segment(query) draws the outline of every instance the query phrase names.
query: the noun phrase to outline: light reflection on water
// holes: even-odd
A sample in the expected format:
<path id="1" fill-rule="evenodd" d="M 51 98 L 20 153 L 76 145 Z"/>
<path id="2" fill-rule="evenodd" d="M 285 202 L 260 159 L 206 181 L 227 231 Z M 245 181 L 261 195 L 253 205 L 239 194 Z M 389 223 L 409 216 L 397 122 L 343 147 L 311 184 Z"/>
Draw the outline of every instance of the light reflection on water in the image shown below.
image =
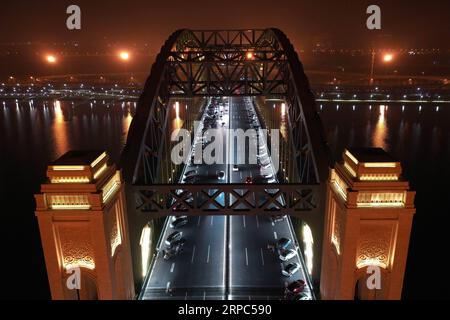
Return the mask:
<path id="1" fill-rule="evenodd" d="M 420 161 L 436 162 L 443 161 L 442 157 L 450 160 L 450 110 L 450 106 L 441 107 L 438 109 L 434 106 L 409 105 L 405 106 L 395 104 L 383 105 L 359 105 L 341 104 L 338 109 L 336 104 L 328 103 L 323 103 L 322 108 L 319 112 L 325 127 L 327 138 L 335 158 L 339 158 L 343 149 L 348 146 L 370 146 L 384 148 L 400 160 L 408 162 L 415 168 L 421 165 Z M 435 158 L 439 153 L 440 159 Z"/>
<path id="2" fill-rule="evenodd" d="M 3 148 L 9 157 L 15 156 L 22 160 L 27 159 L 31 153 L 38 159 L 46 159 L 50 161 L 72 149 L 107 149 L 117 162 L 121 150 L 126 141 L 128 129 L 136 108 L 135 102 L 98 103 L 69 101 L 36 101 L 28 102 L 7 102 L 0 110 L 0 133 L 4 140 Z"/>
<path id="3" fill-rule="evenodd" d="M 61 102 L 59 100 L 55 100 L 53 108 L 54 116 L 54 120 L 52 128 L 53 128 L 53 135 L 55 138 L 56 144 L 55 146 L 56 150 L 55 150 L 57 154 L 63 154 L 68 148 L 68 131 L 67 127 L 68 123 L 66 123 L 61 106 Z"/>
<path id="4" fill-rule="evenodd" d="M 18 102 L 12 101 L 4 103 L 0 109 L 0 132 L 6 146 L 16 153 L 24 155 L 31 149 L 35 153 L 41 153 L 42 158 L 53 159 L 70 149 L 107 149 L 116 160 L 126 140 L 127 134 L 136 106 L 136 102 L 118 102 L 114 103 L 58 101 L 34 101 Z M 319 111 L 325 127 L 328 141 L 337 158 L 345 146 L 374 146 L 381 147 L 391 152 L 399 158 L 413 161 L 418 157 L 447 157 L 449 153 L 450 106 L 442 106 L 438 109 L 434 106 L 409 105 L 405 107 L 400 105 L 359 105 L 322 103 Z M 183 126 L 185 115 L 185 105 L 181 104 L 178 110 L 174 104 L 171 114 L 170 126 L 173 130 Z M 281 132 L 283 136 L 288 134 L 286 121 L 281 121 Z"/>
<path id="5" fill-rule="evenodd" d="M 380 105 L 379 108 L 379 113 L 377 123 L 374 131 L 373 136 L 372 144 L 381 148 L 386 149 L 386 144 L 385 142 L 387 137 L 388 131 L 388 127 L 387 129 L 385 114 L 387 111 L 387 109 L 385 105 Z"/>
<path id="6" fill-rule="evenodd" d="M 33 212 L 34 208 L 33 195 L 38 189 L 45 176 L 46 165 L 66 151 L 72 149 L 94 149 L 107 150 L 114 161 L 118 162 L 120 153 L 126 141 L 128 129 L 136 108 L 136 102 L 119 102 L 104 104 L 100 101 L 83 103 L 67 101 L 50 101 L 44 102 L 36 100 L 32 103 L 11 101 L 0 106 L 0 167 L 7 168 L 3 180 L 9 187 L 9 198 L 19 189 L 20 193 L 15 202 L 15 214 L 10 216 L 15 225 L 26 226 L 25 233 L 34 235 L 35 240 L 31 244 L 35 252 L 41 253 L 37 229 Z M 450 105 L 441 105 L 439 109 L 431 105 L 408 105 L 403 108 L 399 105 L 391 104 L 386 108 L 379 105 L 362 105 L 342 104 L 338 105 L 322 103 L 318 108 L 326 131 L 326 136 L 335 158 L 339 158 L 344 148 L 350 146 L 376 146 L 385 148 L 401 161 L 413 189 L 417 191 L 416 205 L 417 211 L 410 248 L 418 248 L 421 243 L 443 243 L 440 238 L 446 231 L 438 229 L 448 228 L 444 225 L 435 225 L 441 215 L 450 213 L 448 198 L 449 191 L 446 181 L 450 180 L 449 166 L 450 160 Z M 408 268 L 415 268 L 420 271 L 412 270 L 406 284 L 414 282 L 417 288 L 415 295 L 419 296 L 428 289 L 425 281 L 423 287 L 415 280 L 427 266 L 429 255 L 438 256 L 442 252 L 434 252 L 433 245 L 425 250 L 412 250 L 416 253 L 408 258 Z M 171 118 L 173 128 L 181 127 L 187 107 L 182 103 L 178 119 Z M 281 127 L 283 136 L 288 134 L 287 124 L 284 120 Z M 43 268 L 43 258 L 40 257 L 36 267 Z M 431 226 L 437 230 L 430 235 L 426 230 Z M 48 280 L 44 278 L 39 289 Z M 427 238 L 420 236 L 428 234 Z"/>
<path id="7" fill-rule="evenodd" d="M 351 146 L 362 146 L 383 147 L 402 163 L 403 172 L 410 184 L 412 190 L 416 191 L 415 205 L 416 209 L 410 242 L 408 260 L 404 284 L 404 290 L 405 298 L 429 298 L 429 288 L 427 284 L 417 283 L 416 279 L 420 277 L 421 273 L 429 267 L 429 256 L 440 256 L 441 246 L 430 246 L 429 243 L 445 243 L 449 225 L 441 222 L 443 216 L 447 216 L 450 211 L 448 180 L 450 182 L 450 105 L 442 105 L 438 108 L 434 105 L 419 105 L 409 104 L 404 106 L 390 103 L 387 108 L 379 105 L 356 105 L 354 111 L 351 104 L 341 104 L 338 111 L 333 103 L 323 104 L 319 113 L 324 125 L 326 135 L 335 161 L 339 160 L 344 148 Z M 437 289 L 444 291 L 438 284 Z"/>

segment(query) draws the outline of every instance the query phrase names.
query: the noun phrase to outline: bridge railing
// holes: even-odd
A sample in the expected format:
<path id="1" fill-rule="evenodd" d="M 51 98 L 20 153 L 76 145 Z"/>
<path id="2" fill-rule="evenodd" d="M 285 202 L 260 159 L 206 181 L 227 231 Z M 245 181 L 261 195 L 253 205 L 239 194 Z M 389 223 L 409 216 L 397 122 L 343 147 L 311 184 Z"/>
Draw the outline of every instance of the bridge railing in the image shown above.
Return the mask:
<path id="1" fill-rule="evenodd" d="M 174 215 L 209 215 L 214 214 L 227 215 L 258 214 L 302 216 L 306 213 L 311 213 L 317 210 L 320 205 L 320 184 L 276 184 L 272 185 L 248 184 L 160 184 L 156 185 L 135 185 L 130 187 L 135 199 L 135 209 L 139 212 L 149 214 L 154 217 Z"/>

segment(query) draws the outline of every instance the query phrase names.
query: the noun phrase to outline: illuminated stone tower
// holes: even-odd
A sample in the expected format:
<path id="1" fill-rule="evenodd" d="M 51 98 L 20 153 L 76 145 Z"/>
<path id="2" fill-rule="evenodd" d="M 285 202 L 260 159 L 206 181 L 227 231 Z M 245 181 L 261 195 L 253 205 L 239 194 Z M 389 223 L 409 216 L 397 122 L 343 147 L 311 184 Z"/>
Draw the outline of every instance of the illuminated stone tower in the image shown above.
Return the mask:
<path id="1" fill-rule="evenodd" d="M 134 290 L 123 183 L 120 171 L 117 171 L 115 165 L 108 165 L 109 158 L 105 152 L 91 151 L 70 151 L 49 166 L 47 172 L 48 182 L 41 186 L 41 193 L 36 195 L 36 214 L 39 226 L 52 298 L 57 299 L 133 299 Z"/>
<path id="2" fill-rule="evenodd" d="M 332 169 L 327 189 L 327 198 L 322 261 L 321 282 L 320 289 L 322 299 L 400 299 L 407 256 L 412 220 L 415 212 L 414 203 L 415 192 L 410 191 L 408 182 L 403 179 L 401 165 L 381 148 L 350 148 L 343 153 L 343 163 L 338 164 Z M 379 279 L 377 288 L 372 287 L 377 282 L 373 279 Z"/>

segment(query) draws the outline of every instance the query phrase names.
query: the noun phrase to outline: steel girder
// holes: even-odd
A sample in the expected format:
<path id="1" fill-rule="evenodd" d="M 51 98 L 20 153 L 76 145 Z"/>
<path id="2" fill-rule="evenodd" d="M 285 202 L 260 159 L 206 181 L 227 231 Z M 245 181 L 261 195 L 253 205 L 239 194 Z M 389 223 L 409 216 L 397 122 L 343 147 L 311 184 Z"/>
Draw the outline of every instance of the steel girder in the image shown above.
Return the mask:
<path id="1" fill-rule="evenodd" d="M 253 184 L 249 185 L 243 184 L 160 184 L 151 186 L 132 186 L 135 197 L 135 210 L 145 214 L 149 214 L 153 217 L 167 216 L 167 211 L 172 214 L 195 215 L 220 215 L 265 214 L 269 215 L 280 214 L 287 214 L 294 216 L 303 217 L 305 213 L 309 213 L 317 209 L 320 202 L 320 184 L 279 184 L 272 186 Z"/>
<path id="2" fill-rule="evenodd" d="M 165 43 L 156 59 L 139 101 L 137 110 L 130 127 L 127 142 L 122 153 L 121 162 L 125 180 L 130 184 L 146 184 L 165 183 L 158 178 L 158 165 L 166 132 L 165 127 L 167 120 L 167 105 L 170 97 L 179 96 L 187 97 L 198 96 L 277 96 L 286 99 L 290 125 L 292 146 L 299 174 L 296 180 L 301 183 L 318 183 L 326 180 L 330 161 L 329 149 L 326 144 L 320 119 L 315 107 L 315 101 L 302 66 L 288 38 L 279 29 L 249 30 L 185 30 L 175 31 Z"/>
<path id="3" fill-rule="evenodd" d="M 122 153 L 120 163 L 127 186 L 127 196 L 135 273 L 139 268 L 139 239 L 142 228 L 148 220 L 158 217 L 172 215 L 178 211 L 188 215 L 211 214 L 269 214 L 278 213 L 289 214 L 299 218 L 310 226 L 314 235 L 314 251 L 316 256 L 321 256 L 325 199 L 325 184 L 331 159 L 320 118 L 316 110 L 315 101 L 301 63 L 288 38 L 278 29 L 258 30 L 178 30 L 168 38 L 157 57 L 138 103 L 137 110 L 129 129 L 127 141 Z M 229 96 L 233 95 L 279 97 L 286 101 L 293 157 L 297 167 L 298 177 L 291 179 L 294 183 L 273 185 L 269 189 L 263 185 L 217 185 L 167 184 L 168 181 L 161 181 L 160 172 L 161 157 L 168 132 L 167 127 L 169 98 L 176 96 L 190 97 L 197 96 Z M 320 259 L 314 259 L 313 279 L 317 284 L 320 274 Z M 187 201 L 185 195 L 190 193 L 195 196 L 193 203 Z M 224 194 L 224 204 L 217 200 L 219 194 Z"/>

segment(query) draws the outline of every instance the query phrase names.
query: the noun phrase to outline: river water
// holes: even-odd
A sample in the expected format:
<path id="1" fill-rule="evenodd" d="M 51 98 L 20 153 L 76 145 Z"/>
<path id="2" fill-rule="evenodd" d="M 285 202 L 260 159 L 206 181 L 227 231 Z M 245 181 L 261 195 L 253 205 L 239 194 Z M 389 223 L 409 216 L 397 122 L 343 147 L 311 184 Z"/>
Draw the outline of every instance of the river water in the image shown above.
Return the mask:
<path id="1" fill-rule="evenodd" d="M 39 191 L 39 185 L 44 180 L 47 164 L 66 151 L 72 149 L 106 149 L 114 161 L 118 161 L 136 106 L 134 102 L 97 103 L 93 105 L 73 101 L 22 102 L 18 104 L 13 101 L 0 104 L 0 198 L 3 204 L 1 208 L 3 247 L 4 264 L 11 275 L 5 279 L 8 290 L 2 290 L 1 294 L 9 298 L 28 298 L 35 299 L 50 298 L 35 212 L 33 194 Z M 448 287 L 443 280 L 428 276 L 434 262 L 441 258 L 445 251 L 447 223 L 450 207 L 449 203 L 450 189 L 447 184 L 450 178 L 450 105 L 421 105 L 409 104 L 405 106 L 392 104 L 387 106 L 359 104 L 339 104 L 324 103 L 318 106 L 334 158 L 338 160 L 346 146 L 372 146 L 383 147 L 402 162 L 405 176 L 410 180 L 412 188 L 417 191 L 416 201 L 417 211 L 414 222 L 404 288 L 404 298 L 424 298 L 448 296 Z"/>

